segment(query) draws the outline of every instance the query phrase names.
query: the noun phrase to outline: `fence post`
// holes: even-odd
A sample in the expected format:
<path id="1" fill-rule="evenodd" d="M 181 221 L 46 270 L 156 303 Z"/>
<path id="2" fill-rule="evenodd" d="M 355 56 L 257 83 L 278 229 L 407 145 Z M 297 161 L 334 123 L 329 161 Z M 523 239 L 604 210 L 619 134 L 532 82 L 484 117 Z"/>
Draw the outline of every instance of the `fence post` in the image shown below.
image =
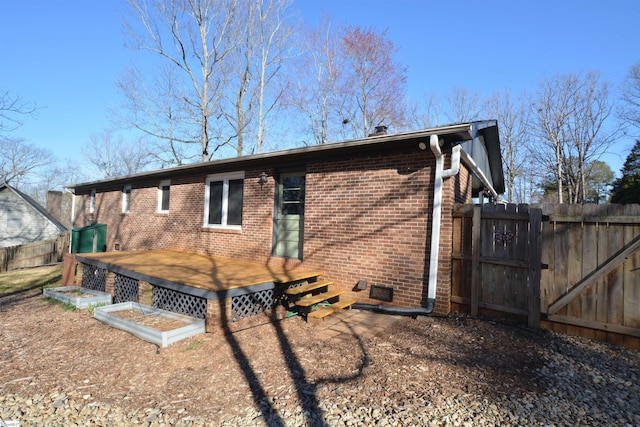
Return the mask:
<path id="1" fill-rule="evenodd" d="M 6 248 L 2 248 L 1 250 L 0 248 L 0 272 L 2 272 L 7 271 L 7 267 L 8 267 L 7 263 L 8 255 L 7 250 Z"/>
<path id="2" fill-rule="evenodd" d="M 474 206 L 472 224 L 472 259 L 471 282 L 471 313 L 472 317 L 478 317 L 479 295 L 479 289 L 478 283 L 479 281 L 480 257 L 481 221 L 481 206 Z"/>
<path id="3" fill-rule="evenodd" d="M 531 208 L 529 211 L 529 290 L 528 303 L 528 326 L 531 328 L 540 328 L 540 306 L 541 258 L 541 231 L 542 209 Z"/>

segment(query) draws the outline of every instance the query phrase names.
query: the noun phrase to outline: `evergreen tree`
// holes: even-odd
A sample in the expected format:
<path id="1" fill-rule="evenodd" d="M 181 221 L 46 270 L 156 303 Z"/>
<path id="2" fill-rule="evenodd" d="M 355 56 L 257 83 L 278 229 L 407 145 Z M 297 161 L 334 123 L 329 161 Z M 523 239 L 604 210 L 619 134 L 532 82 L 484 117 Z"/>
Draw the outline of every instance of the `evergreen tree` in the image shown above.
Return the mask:
<path id="1" fill-rule="evenodd" d="M 611 199 L 611 203 L 631 204 L 636 203 L 640 203 L 640 140 L 637 140 L 634 146 L 625 161 L 622 171 L 622 177 L 618 179 L 614 182 Z"/>

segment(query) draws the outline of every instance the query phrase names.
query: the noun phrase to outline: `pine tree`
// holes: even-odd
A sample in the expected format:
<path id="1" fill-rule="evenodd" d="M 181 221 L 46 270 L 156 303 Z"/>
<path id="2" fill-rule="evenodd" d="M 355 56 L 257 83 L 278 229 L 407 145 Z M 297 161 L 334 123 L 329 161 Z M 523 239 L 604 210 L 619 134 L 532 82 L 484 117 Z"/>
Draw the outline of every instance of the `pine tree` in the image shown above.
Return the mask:
<path id="1" fill-rule="evenodd" d="M 611 203 L 631 204 L 635 203 L 640 204 L 640 140 L 637 140 L 634 146 L 625 161 L 622 171 L 622 177 L 618 179 L 614 182 L 611 199 Z"/>

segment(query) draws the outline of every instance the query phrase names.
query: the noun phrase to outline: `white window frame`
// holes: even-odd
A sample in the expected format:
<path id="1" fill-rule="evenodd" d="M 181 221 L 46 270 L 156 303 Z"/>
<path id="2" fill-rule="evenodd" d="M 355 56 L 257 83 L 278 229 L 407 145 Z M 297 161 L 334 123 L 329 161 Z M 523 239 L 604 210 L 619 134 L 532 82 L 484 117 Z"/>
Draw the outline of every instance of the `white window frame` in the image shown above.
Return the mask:
<path id="1" fill-rule="evenodd" d="M 169 209 L 164 210 L 162 209 L 163 189 L 164 185 L 169 187 L 169 208 L 170 206 L 171 181 L 169 180 L 164 180 L 159 183 L 158 190 L 158 199 L 157 212 L 160 213 L 165 213 L 163 214 L 169 213 Z"/>
<path id="2" fill-rule="evenodd" d="M 96 191 L 97 190 L 93 189 L 91 190 L 90 199 L 90 204 L 89 211 L 91 214 L 95 213 L 96 192 Z"/>
<path id="3" fill-rule="evenodd" d="M 127 215 L 130 211 L 131 197 L 131 185 L 125 185 L 122 189 L 122 213 Z"/>
<path id="4" fill-rule="evenodd" d="M 205 196 L 203 226 L 203 228 L 224 229 L 241 230 L 243 225 L 227 225 L 228 201 L 228 197 L 229 181 L 241 179 L 244 181 L 245 177 L 244 172 L 237 172 L 235 173 L 210 175 L 206 177 L 205 186 Z M 222 207 L 221 224 L 208 224 L 210 201 L 210 186 L 211 182 L 218 182 L 223 181 Z M 244 194 L 243 196 L 243 206 L 244 204 Z"/>

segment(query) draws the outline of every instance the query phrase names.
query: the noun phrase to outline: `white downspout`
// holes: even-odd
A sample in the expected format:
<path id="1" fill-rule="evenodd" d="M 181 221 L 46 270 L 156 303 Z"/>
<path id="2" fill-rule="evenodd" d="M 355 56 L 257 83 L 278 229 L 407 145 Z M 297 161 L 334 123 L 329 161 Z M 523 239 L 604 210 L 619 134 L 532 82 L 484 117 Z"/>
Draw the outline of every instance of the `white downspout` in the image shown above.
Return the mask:
<path id="1" fill-rule="evenodd" d="M 432 214 L 431 248 L 428 283 L 428 308 L 433 309 L 435 305 L 438 268 L 442 205 L 442 191 L 444 178 L 451 177 L 458 174 L 460 166 L 460 154 L 461 148 L 458 144 L 452 148 L 451 168 L 444 170 L 444 156 L 441 150 L 438 135 L 430 135 L 430 146 L 431 150 L 435 156 L 436 164 L 435 172 L 434 195 Z"/>
<path id="2" fill-rule="evenodd" d="M 69 253 L 71 253 L 72 249 L 72 240 L 73 232 L 72 232 L 74 224 L 75 212 L 75 192 L 69 190 L 69 187 L 64 189 L 72 195 L 71 220 L 71 229 L 69 235 Z"/>

